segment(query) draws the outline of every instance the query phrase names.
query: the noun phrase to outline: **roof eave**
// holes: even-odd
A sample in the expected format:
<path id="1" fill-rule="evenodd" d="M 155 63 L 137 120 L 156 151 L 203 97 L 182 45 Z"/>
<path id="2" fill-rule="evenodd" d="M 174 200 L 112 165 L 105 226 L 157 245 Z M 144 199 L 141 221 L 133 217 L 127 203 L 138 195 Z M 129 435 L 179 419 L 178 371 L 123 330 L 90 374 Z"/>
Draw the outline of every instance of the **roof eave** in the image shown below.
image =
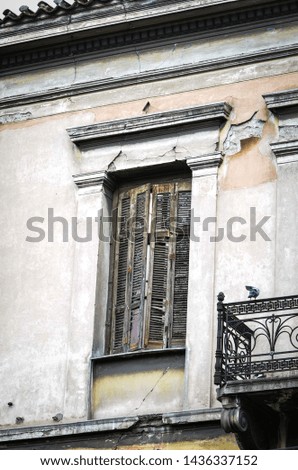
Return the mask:
<path id="1" fill-rule="evenodd" d="M 34 18 L 21 16 L 18 20 L 12 21 L 0 27 L 0 48 L 16 49 L 20 44 L 22 48 L 31 47 L 35 43 L 40 46 L 65 40 L 91 36 L 102 31 L 120 31 L 128 27 L 132 29 L 148 24 L 153 25 L 163 21 L 167 18 L 177 19 L 191 17 L 195 12 L 204 15 L 217 11 L 222 11 L 258 5 L 260 4 L 260 0 L 161 0 L 155 4 L 150 0 L 141 0 L 133 2 L 126 0 L 103 3 L 102 8 L 89 8 L 59 11 L 54 15 L 38 15 Z M 273 3 L 273 0 L 262 0 L 261 4 Z"/>

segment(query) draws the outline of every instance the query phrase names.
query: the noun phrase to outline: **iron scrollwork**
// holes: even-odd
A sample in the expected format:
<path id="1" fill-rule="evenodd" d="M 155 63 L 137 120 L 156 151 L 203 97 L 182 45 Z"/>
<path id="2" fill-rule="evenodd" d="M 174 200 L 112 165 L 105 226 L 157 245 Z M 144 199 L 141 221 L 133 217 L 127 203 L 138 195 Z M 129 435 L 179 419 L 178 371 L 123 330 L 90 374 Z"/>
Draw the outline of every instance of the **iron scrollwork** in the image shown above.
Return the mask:
<path id="1" fill-rule="evenodd" d="M 249 301 L 236 303 L 223 303 L 224 296 L 221 292 L 218 297 L 218 328 L 216 358 L 215 383 L 220 385 L 232 380 L 250 379 L 265 373 L 270 373 L 288 371 L 298 368 L 298 296 Z"/>

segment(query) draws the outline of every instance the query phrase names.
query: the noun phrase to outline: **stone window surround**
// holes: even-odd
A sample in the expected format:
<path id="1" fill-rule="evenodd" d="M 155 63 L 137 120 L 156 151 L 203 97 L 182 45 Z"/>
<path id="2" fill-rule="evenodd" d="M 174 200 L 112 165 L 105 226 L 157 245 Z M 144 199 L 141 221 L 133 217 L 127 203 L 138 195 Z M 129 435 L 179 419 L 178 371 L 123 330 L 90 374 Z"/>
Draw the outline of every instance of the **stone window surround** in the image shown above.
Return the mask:
<path id="1" fill-rule="evenodd" d="M 290 141 L 285 141 L 274 143 L 271 144 L 271 148 L 276 157 L 277 164 L 278 166 L 286 164 L 298 162 L 298 140 L 292 140 Z"/>
<path id="2" fill-rule="evenodd" d="M 209 409 L 212 405 L 212 371 L 213 357 L 209 351 L 214 349 L 213 339 L 214 321 L 214 276 L 215 244 L 203 241 L 199 243 L 192 242 L 190 248 L 190 270 L 188 304 L 188 312 L 195 312 L 199 303 L 205 315 L 200 317 L 188 314 L 188 331 L 207 331 L 199 344 L 192 334 L 187 335 L 186 345 L 184 409 Z M 88 331 L 89 344 L 92 351 L 92 362 L 97 358 L 105 356 L 106 332 L 107 328 L 103 328 L 107 321 L 110 255 L 110 245 L 106 243 L 99 243 L 97 239 L 87 244 L 77 244 L 75 254 L 70 341 L 70 349 L 74 353 L 69 355 L 67 391 L 72 386 L 72 371 L 76 363 L 75 356 L 76 342 L 82 334 L 75 322 L 84 314 L 86 324 L 90 322 L 94 327 L 92 334 Z M 148 132 L 163 135 L 182 126 L 193 132 L 199 132 L 209 126 L 219 129 L 229 116 L 231 108 L 227 103 L 220 102 L 197 107 L 151 114 L 137 118 L 101 123 L 67 130 L 72 141 L 83 151 L 96 148 L 99 142 L 102 146 L 105 142 L 129 136 L 137 143 L 139 137 Z M 192 172 L 192 207 L 200 207 L 200 217 L 215 217 L 217 208 L 217 172 L 222 160 L 222 153 L 217 151 L 210 154 L 191 156 L 185 160 Z M 109 172 L 103 169 L 92 172 L 74 175 L 73 179 L 78 189 L 78 218 L 83 217 L 85 212 L 102 210 L 104 215 L 109 215 L 114 185 L 112 176 L 116 172 Z M 84 397 L 88 403 L 90 418 L 90 394 L 92 367 L 89 363 L 89 368 L 84 370 L 84 375 L 89 386 L 88 397 Z M 86 270 L 82 269 L 86 258 L 94 261 L 92 267 Z M 66 402 L 66 408 L 70 410 L 73 406 L 71 395 L 66 393 L 70 397 Z M 200 283 L 203 294 L 197 292 L 198 281 Z M 99 270 L 95 260 L 101 260 Z M 204 375 L 204 385 L 200 380 Z M 191 360 L 192 367 L 187 367 Z M 86 306 L 86 298 L 90 299 Z M 197 276 L 191 276 L 192 271 Z"/>
<path id="3" fill-rule="evenodd" d="M 292 114 L 297 115 L 298 111 L 298 88 L 262 95 L 265 101 L 268 109 L 281 121 L 285 118 Z M 274 142 L 270 144 L 272 151 L 276 158 L 277 165 L 281 170 L 281 165 L 298 162 L 298 139 Z"/>

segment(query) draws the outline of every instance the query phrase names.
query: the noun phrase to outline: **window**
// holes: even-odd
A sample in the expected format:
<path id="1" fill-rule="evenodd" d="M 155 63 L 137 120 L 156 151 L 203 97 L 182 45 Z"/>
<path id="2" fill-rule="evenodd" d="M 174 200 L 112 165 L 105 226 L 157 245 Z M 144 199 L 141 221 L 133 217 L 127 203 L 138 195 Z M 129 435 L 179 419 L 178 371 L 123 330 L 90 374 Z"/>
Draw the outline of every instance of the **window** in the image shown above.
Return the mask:
<path id="1" fill-rule="evenodd" d="M 115 232 L 112 300 L 111 352 L 117 353 L 147 348 L 167 348 L 183 346 L 185 342 L 186 326 L 189 250 L 191 194 L 189 181 L 160 184 L 147 184 L 131 189 L 120 191 L 117 202 L 115 222 Z"/>

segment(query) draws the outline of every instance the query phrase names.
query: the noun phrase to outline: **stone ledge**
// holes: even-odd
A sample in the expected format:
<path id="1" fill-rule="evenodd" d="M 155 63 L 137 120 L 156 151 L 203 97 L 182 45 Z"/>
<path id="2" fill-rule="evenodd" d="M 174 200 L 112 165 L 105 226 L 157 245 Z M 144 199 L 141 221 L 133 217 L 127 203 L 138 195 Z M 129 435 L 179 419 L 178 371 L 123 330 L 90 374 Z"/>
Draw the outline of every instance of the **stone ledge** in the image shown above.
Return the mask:
<path id="1" fill-rule="evenodd" d="M 269 94 L 263 95 L 263 97 L 269 110 L 270 110 L 274 113 L 278 114 L 283 114 L 286 112 L 292 112 L 294 107 L 298 107 L 298 88 L 296 89 L 292 89 L 280 92 L 277 92 Z"/>
<path id="2" fill-rule="evenodd" d="M 298 388 L 298 376 L 291 377 L 268 377 L 256 379 L 248 380 L 231 381 L 226 383 L 223 387 L 217 389 L 217 395 L 219 399 L 226 396 L 242 394 L 262 393 L 266 393 L 285 390 L 293 389 Z"/>
<path id="3" fill-rule="evenodd" d="M 79 146 L 94 147 L 93 143 L 103 139 L 115 139 L 125 137 L 150 131 L 160 131 L 164 134 L 167 129 L 171 129 L 179 126 L 192 125 L 198 123 L 208 123 L 213 120 L 219 123 L 227 120 L 232 109 L 230 105 L 224 102 L 219 102 L 201 106 L 150 114 L 145 116 L 133 117 L 130 119 L 125 119 L 101 122 L 96 124 L 66 129 L 72 142 Z"/>
<path id="4" fill-rule="evenodd" d="M 72 422 L 60 424 L 31 426 L 26 426 L 0 429 L 0 443 L 10 442 L 22 440 L 47 439 L 53 438 L 77 436 L 84 434 L 130 431 L 134 426 L 146 427 L 146 423 L 151 426 L 156 426 L 158 429 L 160 426 L 185 425 L 214 421 L 215 422 L 220 420 L 220 408 L 196 410 L 168 413 L 161 415 L 153 415 L 126 417 L 98 420 L 89 420 L 82 422 Z"/>
<path id="5" fill-rule="evenodd" d="M 158 357 L 178 354 L 185 355 L 185 347 L 175 347 L 177 348 L 153 349 L 143 350 L 139 350 L 135 351 L 122 353 L 112 354 L 101 356 L 93 356 L 91 359 L 92 361 L 101 363 L 108 362 L 116 362 L 129 359 L 134 359 L 142 357 L 142 358 L 151 357 Z"/>
<path id="6" fill-rule="evenodd" d="M 298 161 L 298 140 L 295 140 L 291 141 L 284 141 L 270 144 L 272 150 L 275 155 L 277 160 L 277 164 L 280 165 L 290 163 L 297 163 Z"/>
<path id="7" fill-rule="evenodd" d="M 51 425 L 23 427 L 6 429 L 0 429 L 0 442 L 3 442 L 17 440 L 34 439 L 47 438 L 61 436 L 66 436 L 96 432 L 114 431 L 130 429 L 133 426 L 139 421 L 139 417 L 131 417 L 127 418 L 118 418 L 102 420 L 92 420 L 88 421 Z"/>
<path id="8" fill-rule="evenodd" d="M 221 416 L 221 408 L 211 408 L 213 409 L 195 410 L 185 411 L 174 413 L 169 413 L 162 415 L 162 419 L 165 424 L 183 424 L 203 422 L 216 420 L 220 420 Z"/>

